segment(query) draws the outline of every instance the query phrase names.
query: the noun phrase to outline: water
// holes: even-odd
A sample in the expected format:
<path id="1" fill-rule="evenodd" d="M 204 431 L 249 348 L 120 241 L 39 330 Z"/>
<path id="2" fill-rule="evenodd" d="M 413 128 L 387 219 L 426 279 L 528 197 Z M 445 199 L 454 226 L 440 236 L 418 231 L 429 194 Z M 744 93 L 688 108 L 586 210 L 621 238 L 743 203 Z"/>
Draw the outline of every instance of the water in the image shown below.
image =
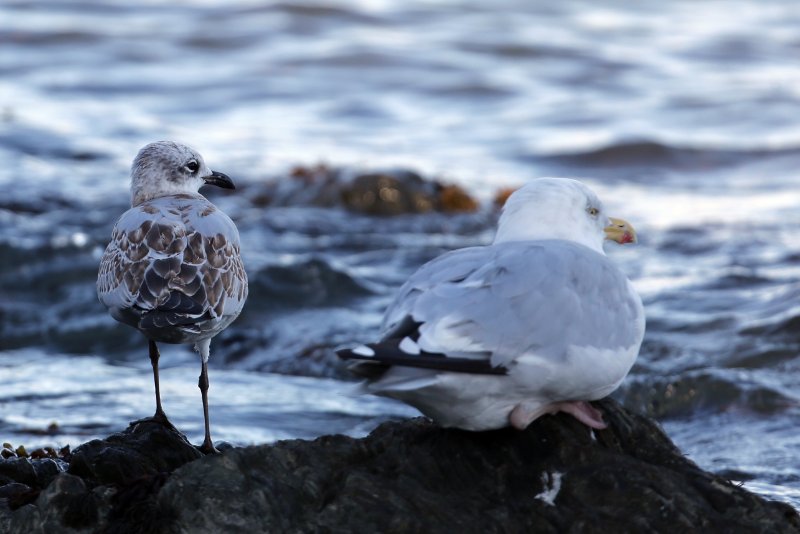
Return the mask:
<path id="1" fill-rule="evenodd" d="M 338 432 L 361 436 L 381 420 L 411 416 L 414 410 L 386 400 L 357 397 L 330 349 L 343 342 L 372 339 L 391 294 L 416 267 L 448 249 L 488 242 L 495 215 L 489 202 L 497 189 L 544 175 L 580 176 L 601 194 L 612 213 L 634 222 L 642 241 L 639 246 L 607 250 L 629 275 L 644 298 L 649 327 L 638 363 L 617 396 L 629 407 L 655 416 L 689 457 L 761 494 L 800 506 L 800 407 L 800 194 L 800 126 L 799 11 L 788 1 L 603 3 L 585 1 L 529 2 L 330 0 L 295 2 L 184 0 L 180 2 L 8 1 L 0 5 L 0 328 L 0 436 L 16 444 L 74 444 L 115 431 L 153 410 L 152 385 L 145 344 L 139 334 L 113 321 L 95 298 L 96 267 L 114 220 L 126 208 L 129 163 L 140 146 L 157 139 L 178 139 L 199 148 L 212 167 L 232 175 L 240 187 L 236 194 L 209 193 L 239 224 L 252 291 L 242 317 L 212 344 L 210 403 L 215 438 L 241 444 Z M 460 184 L 484 203 L 477 214 L 375 218 L 298 201 L 263 207 L 264 183 L 287 179 L 290 167 L 322 162 L 354 172 L 399 167 Z M 162 383 L 165 408 L 177 426 L 198 443 L 202 435 L 197 356 L 185 347 L 164 347 Z"/>

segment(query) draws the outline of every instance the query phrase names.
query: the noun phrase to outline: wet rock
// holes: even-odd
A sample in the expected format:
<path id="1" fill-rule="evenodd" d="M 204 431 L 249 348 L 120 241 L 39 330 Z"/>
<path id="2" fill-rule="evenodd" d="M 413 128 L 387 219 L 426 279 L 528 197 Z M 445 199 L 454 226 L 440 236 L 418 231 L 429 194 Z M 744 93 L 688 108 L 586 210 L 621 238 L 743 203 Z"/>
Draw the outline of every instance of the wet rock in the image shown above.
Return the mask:
<path id="1" fill-rule="evenodd" d="M 635 531 L 664 532 L 687 531 L 699 528 L 709 531 L 746 532 L 750 531 L 791 532 L 800 528 L 796 511 L 785 505 L 767 502 L 720 478 L 704 472 L 684 458 L 654 423 L 623 411 L 614 401 L 601 402 L 611 429 L 593 435 L 584 426 L 567 416 L 545 417 L 523 433 L 512 429 L 481 433 L 444 430 L 422 420 L 383 424 L 366 439 L 356 440 L 341 436 L 327 436 L 311 442 L 297 440 L 233 451 L 186 466 L 174 474 L 160 492 L 159 501 L 178 511 L 178 527 L 188 531 L 208 531 L 240 528 L 265 531 L 322 531 L 336 527 L 360 531 L 492 532 L 497 531 L 586 532 Z M 215 497 L 225 493 L 223 503 Z"/>
<path id="2" fill-rule="evenodd" d="M 0 462 L 0 480 L 4 480 L 17 482 L 32 486 L 36 485 L 36 472 L 32 462 L 26 458 L 8 458 Z"/>
<path id="3" fill-rule="evenodd" d="M 80 446 L 69 455 L 68 472 L 63 472 L 64 460 L 49 458 L 38 459 L 12 458 L 0 461 L 0 483 L 7 482 L 0 487 L 0 515 L 0 526 L 9 525 L 0 532 L 95 532 L 104 530 L 116 532 L 158 532 L 164 516 L 153 513 L 158 507 L 150 503 L 171 472 L 183 465 L 204 456 L 173 427 L 148 419 L 131 423 L 126 430 L 102 440 L 94 440 Z M 150 513 L 141 514 L 144 508 Z"/>
<path id="4" fill-rule="evenodd" d="M 28 504 L 13 512 L 12 519 L 8 523 L 8 532 L 12 534 L 62 532 L 92 532 L 91 527 L 97 524 L 99 516 L 98 500 L 95 494 L 89 490 L 86 484 L 81 478 L 64 473 L 62 473 L 45 489 L 40 493 L 34 504 Z"/>
<path id="5" fill-rule="evenodd" d="M 34 503 L 12 511 L 0 507 L 0 526 L 7 525 L 11 532 L 335 532 L 580 532 L 799 532 L 800 520 L 796 511 L 786 504 L 767 501 L 718 476 L 703 471 L 683 456 L 656 424 L 646 418 L 629 413 L 611 399 L 599 402 L 610 428 L 595 433 L 566 415 L 545 416 L 522 432 L 511 429 L 478 433 L 442 429 L 423 419 L 385 423 L 363 439 L 327 435 L 313 441 L 291 440 L 268 445 L 232 449 L 186 463 L 176 469 L 118 484 L 103 483 L 96 470 L 85 480 L 71 474 L 59 474 Z M 119 434 L 109 447 L 122 447 L 126 438 L 143 444 L 143 433 L 162 431 L 141 424 L 139 430 Z M 153 456 L 172 456 L 166 445 L 155 439 Z"/>
<path id="6" fill-rule="evenodd" d="M 68 471 L 71 474 L 101 485 L 115 484 L 120 485 L 129 484 L 137 480 L 166 472 L 170 472 L 184 464 L 202 457 L 201 453 L 181 434 L 174 428 L 149 419 L 133 422 L 125 431 L 101 440 L 94 440 L 80 446 L 73 451 Z"/>
<path id="7" fill-rule="evenodd" d="M 8 506 L 13 510 L 35 500 L 41 489 L 47 487 L 57 475 L 64 471 L 67 465 L 63 459 L 42 458 L 36 459 L 31 459 L 23 457 L 7 457 L 0 461 L 0 501 L 5 499 Z"/>
<path id="8" fill-rule="evenodd" d="M 25 484 L 15 482 L 11 482 L 0 486 L 0 500 L 5 500 L 10 508 L 15 509 L 34 500 L 38 494 L 38 491 Z"/>
<path id="9" fill-rule="evenodd" d="M 21 493 L 28 492 L 32 490 L 28 485 L 20 483 L 15 482 L 11 482 L 0 486 L 0 499 L 6 499 L 11 498 Z"/>

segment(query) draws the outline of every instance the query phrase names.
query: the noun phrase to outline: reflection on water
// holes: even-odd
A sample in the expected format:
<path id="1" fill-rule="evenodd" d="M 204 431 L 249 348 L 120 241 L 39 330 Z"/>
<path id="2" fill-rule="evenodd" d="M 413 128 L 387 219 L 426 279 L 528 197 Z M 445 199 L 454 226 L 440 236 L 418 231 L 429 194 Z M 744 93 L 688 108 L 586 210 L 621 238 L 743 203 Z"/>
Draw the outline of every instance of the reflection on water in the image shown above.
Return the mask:
<path id="1" fill-rule="evenodd" d="M 385 400 L 339 395 L 351 383 L 331 352 L 336 345 L 375 336 L 381 312 L 404 279 L 422 263 L 449 249 L 489 242 L 495 215 L 489 202 L 497 189 L 544 175 L 580 176 L 599 192 L 611 212 L 636 224 L 641 245 L 607 250 L 633 280 L 645 301 L 649 327 L 638 364 L 618 395 L 629 406 L 659 418 L 679 445 L 700 465 L 744 482 L 752 490 L 800 505 L 797 436 L 800 365 L 800 180 L 800 71 L 796 67 L 800 13 L 792 1 L 682 2 L 602 5 L 581 0 L 556 3 L 451 1 L 320 0 L 315 2 L 232 1 L 228 2 L 53 2 L 8 1 L 0 5 L 0 189 L 0 431 L 8 441 L 27 444 L 76 443 L 120 429 L 153 410 L 150 371 L 142 335 L 113 321 L 95 298 L 94 283 L 99 255 L 128 200 L 127 172 L 133 155 L 146 142 L 172 137 L 198 147 L 211 166 L 232 175 L 240 187 L 234 195 L 209 194 L 239 225 L 252 289 L 244 314 L 212 344 L 211 413 L 215 437 L 241 444 L 338 432 L 362 435 L 381 419 L 411 415 L 412 410 Z M 324 161 L 348 170 L 406 168 L 464 186 L 483 202 L 477 214 L 370 217 L 301 200 L 270 205 L 265 182 L 273 178 L 293 186 L 288 167 Z M 164 403 L 175 424 L 198 442 L 202 427 L 196 354 L 177 346 L 164 352 Z M 59 432 L 43 435 L 52 421 Z"/>

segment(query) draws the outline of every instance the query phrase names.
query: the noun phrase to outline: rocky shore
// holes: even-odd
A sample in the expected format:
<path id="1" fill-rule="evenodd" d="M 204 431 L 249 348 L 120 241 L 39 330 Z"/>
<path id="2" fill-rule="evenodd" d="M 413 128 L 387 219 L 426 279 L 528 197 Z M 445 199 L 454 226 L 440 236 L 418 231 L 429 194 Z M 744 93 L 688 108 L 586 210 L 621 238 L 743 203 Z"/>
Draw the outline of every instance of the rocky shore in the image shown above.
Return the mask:
<path id="1" fill-rule="evenodd" d="M 147 420 L 133 423 L 123 432 L 84 444 L 60 458 L 6 458 L 0 461 L 0 532 L 19 533 L 341 532 L 800 532 L 800 516 L 790 505 L 768 501 L 727 480 L 704 471 L 685 458 L 653 421 L 629 412 L 610 399 L 596 404 L 604 413 L 610 428 L 593 433 L 568 415 L 545 416 L 523 432 L 510 429 L 480 433 L 441 429 L 423 419 L 384 423 L 362 440 L 339 435 L 224 450 L 221 454 L 204 457 L 176 430 Z"/>

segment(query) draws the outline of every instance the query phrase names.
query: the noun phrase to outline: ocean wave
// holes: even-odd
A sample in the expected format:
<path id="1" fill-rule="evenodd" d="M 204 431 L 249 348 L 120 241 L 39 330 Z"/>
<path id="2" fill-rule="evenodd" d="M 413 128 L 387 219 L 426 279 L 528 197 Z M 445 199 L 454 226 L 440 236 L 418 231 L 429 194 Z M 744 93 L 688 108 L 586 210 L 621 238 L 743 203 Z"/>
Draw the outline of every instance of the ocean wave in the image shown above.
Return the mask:
<path id="1" fill-rule="evenodd" d="M 108 155 L 83 145 L 73 137 L 59 134 L 55 131 L 17 123 L 13 119 L 0 122 L 0 148 L 10 151 L 38 157 L 63 159 L 75 161 L 94 161 L 108 158 Z"/>
<path id="2" fill-rule="evenodd" d="M 790 146 L 772 149 L 754 147 L 742 148 L 720 148 L 709 146 L 678 145 L 654 140 L 643 139 L 639 140 L 621 140 L 602 146 L 580 150 L 537 155 L 534 159 L 546 163 L 555 163 L 598 170 L 611 167 L 643 167 L 689 171 L 700 170 L 707 171 L 736 166 L 754 159 L 769 157 L 796 156 L 800 155 L 800 146 Z"/>

